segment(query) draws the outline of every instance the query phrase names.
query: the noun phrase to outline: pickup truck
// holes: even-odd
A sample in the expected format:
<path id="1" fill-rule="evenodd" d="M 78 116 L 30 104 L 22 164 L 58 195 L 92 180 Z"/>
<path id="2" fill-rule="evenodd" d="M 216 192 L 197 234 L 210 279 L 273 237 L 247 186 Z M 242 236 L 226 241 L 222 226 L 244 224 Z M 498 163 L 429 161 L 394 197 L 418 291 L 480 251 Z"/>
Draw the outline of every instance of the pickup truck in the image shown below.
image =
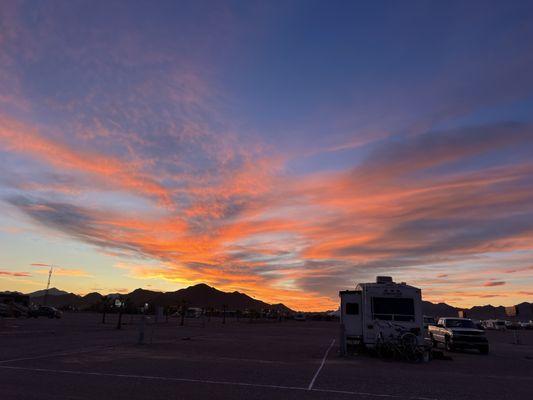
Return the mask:
<path id="1" fill-rule="evenodd" d="M 443 344 L 446 350 L 451 351 L 461 348 L 475 348 L 482 354 L 488 354 L 489 350 L 489 345 L 484 330 L 480 329 L 474 324 L 472 320 L 465 318 L 439 318 L 437 325 L 428 327 L 428 333 L 434 347 L 437 347 L 439 343 Z"/>

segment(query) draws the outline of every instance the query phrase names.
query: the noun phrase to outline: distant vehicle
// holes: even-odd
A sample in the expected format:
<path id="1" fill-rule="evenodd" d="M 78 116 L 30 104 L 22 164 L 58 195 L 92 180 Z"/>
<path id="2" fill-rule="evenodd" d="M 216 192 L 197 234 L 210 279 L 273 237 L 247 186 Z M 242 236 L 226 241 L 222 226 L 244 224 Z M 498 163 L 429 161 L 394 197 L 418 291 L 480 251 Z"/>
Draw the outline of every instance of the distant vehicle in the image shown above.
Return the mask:
<path id="1" fill-rule="evenodd" d="M 533 329 L 533 324 L 530 320 L 530 322 L 520 322 L 518 323 L 521 329 Z"/>
<path id="2" fill-rule="evenodd" d="M 29 309 L 26 307 L 20 304 L 16 303 L 0 303 L 0 316 L 5 317 L 18 318 L 27 316 L 28 314 Z"/>
<path id="3" fill-rule="evenodd" d="M 11 308 L 13 315 L 14 316 L 18 318 L 19 317 L 27 317 L 29 312 L 29 307 L 26 306 L 20 303 L 11 303 Z"/>
<path id="4" fill-rule="evenodd" d="M 505 321 L 505 323 L 506 329 L 513 330 L 517 330 L 522 328 L 520 322 L 514 321 Z"/>
<path id="5" fill-rule="evenodd" d="M 15 318 L 27 316 L 29 309 L 29 296 L 22 294 L 18 292 L 0 292 L 0 316 L 9 317 L 15 317 Z"/>
<path id="6" fill-rule="evenodd" d="M 301 313 L 298 313 L 294 315 L 294 320 L 299 321 L 305 321 L 306 319 L 306 318 L 305 314 Z"/>
<path id="7" fill-rule="evenodd" d="M 506 321 L 502 320 L 494 319 L 490 319 L 492 320 L 486 320 L 485 323 L 485 328 L 491 330 L 505 330 L 507 329 L 506 325 Z"/>
<path id="8" fill-rule="evenodd" d="M 436 325 L 436 321 L 434 317 L 428 316 L 423 316 L 423 320 L 424 328 L 426 331 L 430 325 Z"/>
<path id="9" fill-rule="evenodd" d="M 6 304 L 0 303 L 0 317 L 11 317 L 11 312 L 10 307 Z"/>
<path id="10" fill-rule="evenodd" d="M 438 347 L 438 344 L 443 344 L 446 350 L 451 351 L 462 348 L 474 348 L 483 354 L 488 354 L 489 350 L 489 344 L 484 331 L 478 328 L 471 319 L 463 318 L 439 318 L 437 326 L 429 326 L 429 335 L 434 347 Z"/>
<path id="11" fill-rule="evenodd" d="M 199 318 L 202 314 L 202 308 L 192 307 L 191 307 L 186 310 L 185 317 L 190 318 Z"/>
<path id="12" fill-rule="evenodd" d="M 472 319 L 472 321 L 477 328 L 481 330 L 485 330 L 485 327 L 483 321 L 475 319 Z"/>
<path id="13" fill-rule="evenodd" d="M 339 307 L 339 309 L 332 311 L 328 312 L 327 315 L 333 318 L 340 318 L 340 313 L 341 315 L 340 309 Z"/>
<path id="14" fill-rule="evenodd" d="M 38 317 L 42 316 L 50 318 L 58 318 L 58 319 L 62 317 L 62 312 L 55 308 L 56 307 L 44 306 L 39 306 L 38 308 L 30 310 L 29 314 L 28 312 L 28 317 L 38 318 Z"/>

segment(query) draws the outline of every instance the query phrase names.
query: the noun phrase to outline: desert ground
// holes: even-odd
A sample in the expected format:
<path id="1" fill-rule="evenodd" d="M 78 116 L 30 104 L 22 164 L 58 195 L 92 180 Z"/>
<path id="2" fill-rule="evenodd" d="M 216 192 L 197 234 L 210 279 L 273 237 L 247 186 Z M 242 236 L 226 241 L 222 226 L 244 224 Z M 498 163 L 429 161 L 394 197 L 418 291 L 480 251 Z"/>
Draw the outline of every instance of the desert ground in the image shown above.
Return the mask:
<path id="1" fill-rule="evenodd" d="M 338 353 L 338 323 L 322 321 L 253 321 L 230 318 L 223 325 L 221 319 L 186 319 L 183 327 L 175 317 L 157 324 L 151 319 L 145 323 L 144 344 L 139 344 L 139 316 L 124 316 L 122 329 L 116 330 L 117 315 L 108 315 L 106 324 L 101 323 L 101 315 L 88 313 L 65 313 L 62 319 L 0 319 L 0 391 L 2 399 L 213 399 L 446 399 L 530 399 L 533 393 L 533 331 L 520 331 L 521 345 L 514 345 L 513 331 L 501 332 L 487 331 L 492 351 L 486 357 L 474 351 L 446 353 L 445 359 L 435 359 L 425 364 L 412 364 L 404 362 L 378 359 L 369 355 L 340 357 Z"/>

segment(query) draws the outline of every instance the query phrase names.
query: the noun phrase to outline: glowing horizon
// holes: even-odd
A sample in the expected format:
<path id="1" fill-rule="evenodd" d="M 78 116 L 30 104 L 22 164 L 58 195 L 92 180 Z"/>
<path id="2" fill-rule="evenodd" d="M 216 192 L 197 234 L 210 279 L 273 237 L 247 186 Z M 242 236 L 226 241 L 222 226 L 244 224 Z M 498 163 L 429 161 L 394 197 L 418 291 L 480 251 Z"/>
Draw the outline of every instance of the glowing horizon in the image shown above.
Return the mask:
<path id="1" fill-rule="evenodd" d="M 516 304 L 533 298 L 533 6 L 497 2 L 433 4 L 429 9 L 418 4 L 295 2 L 275 5 L 258 2 L 116 2 L 10 3 L 0 4 L 0 290 L 33 291 L 44 288 L 48 264 L 59 266 L 51 285 L 74 293 L 131 291 L 137 288 L 172 291 L 202 282 L 225 291 L 237 290 L 269 303 L 281 303 L 298 310 L 337 309 L 338 292 L 384 274 L 422 288 L 426 300 L 458 306 Z"/>

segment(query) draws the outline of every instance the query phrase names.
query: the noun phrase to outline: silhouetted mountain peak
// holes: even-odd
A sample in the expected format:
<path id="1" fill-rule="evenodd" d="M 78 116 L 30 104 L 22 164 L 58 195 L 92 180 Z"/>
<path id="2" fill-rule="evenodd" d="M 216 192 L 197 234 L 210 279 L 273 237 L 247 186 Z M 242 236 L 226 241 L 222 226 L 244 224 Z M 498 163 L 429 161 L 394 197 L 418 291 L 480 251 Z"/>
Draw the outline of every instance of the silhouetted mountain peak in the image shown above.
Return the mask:
<path id="1" fill-rule="evenodd" d="M 194 288 L 199 289 L 216 290 L 215 288 L 204 283 L 201 283 L 197 284 L 187 287 L 187 289 L 192 289 Z"/>
<path id="2" fill-rule="evenodd" d="M 69 292 L 64 291 L 54 287 L 49 289 L 48 290 L 48 296 L 57 296 L 62 295 L 69 294 Z M 44 289 L 29 293 L 30 298 L 31 297 L 35 297 L 44 296 L 46 293 L 46 289 Z"/>

